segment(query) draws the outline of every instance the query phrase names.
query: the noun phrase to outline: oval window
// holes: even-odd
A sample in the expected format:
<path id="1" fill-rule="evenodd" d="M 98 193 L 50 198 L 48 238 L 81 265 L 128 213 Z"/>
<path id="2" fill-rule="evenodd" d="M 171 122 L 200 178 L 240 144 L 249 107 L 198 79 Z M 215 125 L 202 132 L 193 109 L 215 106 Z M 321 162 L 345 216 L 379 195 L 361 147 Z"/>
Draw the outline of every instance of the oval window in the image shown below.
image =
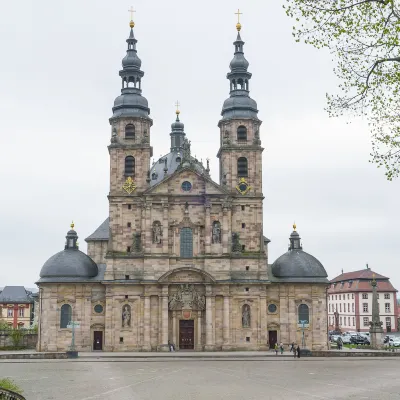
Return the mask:
<path id="1" fill-rule="evenodd" d="M 98 304 L 94 307 L 94 311 L 97 313 L 102 313 L 103 311 L 103 306 L 99 304 Z"/>
<path id="2" fill-rule="evenodd" d="M 192 188 L 192 184 L 188 181 L 184 181 L 181 186 L 182 190 L 185 191 L 190 191 Z"/>
<path id="3" fill-rule="evenodd" d="M 269 304 L 268 309 L 269 312 L 271 313 L 275 313 L 277 310 L 277 306 L 274 304 Z"/>

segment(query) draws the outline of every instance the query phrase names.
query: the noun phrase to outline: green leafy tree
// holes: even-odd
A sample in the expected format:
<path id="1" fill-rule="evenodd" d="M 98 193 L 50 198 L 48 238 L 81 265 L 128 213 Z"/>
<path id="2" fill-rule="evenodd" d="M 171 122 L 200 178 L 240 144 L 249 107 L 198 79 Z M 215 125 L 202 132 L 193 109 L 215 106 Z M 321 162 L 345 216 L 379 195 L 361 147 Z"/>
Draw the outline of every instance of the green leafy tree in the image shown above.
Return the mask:
<path id="1" fill-rule="evenodd" d="M 14 347 L 18 347 L 20 344 L 22 339 L 25 334 L 24 330 L 22 329 L 14 329 L 10 331 L 10 336 Z"/>
<path id="2" fill-rule="evenodd" d="M 12 380 L 8 378 L 2 378 L 4 379 L 0 379 L 0 388 L 1 388 L 12 391 L 19 394 L 23 394 L 23 390 Z"/>
<path id="3" fill-rule="evenodd" d="M 303 41 L 319 49 L 328 48 L 335 56 L 337 63 L 334 71 L 340 81 L 339 94 L 327 94 L 329 116 L 338 116 L 348 111 L 360 116 L 366 116 L 371 130 L 372 140 L 371 161 L 385 168 L 387 179 L 391 180 L 399 175 L 400 163 L 400 0 L 287 0 L 287 4 L 283 6 L 288 16 L 294 19 L 293 35 L 298 42 Z"/>

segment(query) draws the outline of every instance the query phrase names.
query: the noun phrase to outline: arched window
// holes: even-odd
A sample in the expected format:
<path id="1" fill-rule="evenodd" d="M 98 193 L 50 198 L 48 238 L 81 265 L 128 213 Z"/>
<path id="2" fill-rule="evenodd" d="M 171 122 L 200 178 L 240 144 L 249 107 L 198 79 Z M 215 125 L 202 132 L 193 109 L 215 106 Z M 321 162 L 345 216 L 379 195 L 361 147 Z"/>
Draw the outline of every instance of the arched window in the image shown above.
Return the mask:
<path id="1" fill-rule="evenodd" d="M 67 326 L 72 319 L 72 308 L 69 304 L 65 304 L 61 306 L 60 321 L 60 328 L 67 328 Z"/>
<path id="2" fill-rule="evenodd" d="M 129 124 L 125 126 L 125 138 L 128 139 L 135 139 L 135 126 L 133 124 Z"/>
<path id="3" fill-rule="evenodd" d="M 180 234 L 180 253 L 181 257 L 186 258 L 192 258 L 193 256 L 193 238 L 192 229 L 190 228 L 182 228 Z"/>
<path id="4" fill-rule="evenodd" d="M 125 176 L 131 176 L 135 175 L 135 158 L 132 156 L 127 156 L 125 159 Z"/>
<path id="5" fill-rule="evenodd" d="M 309 307 L 305 304 L 301 304 L 298 309 L 298 323 L 300 324 L 304 323 L 301 321 L 306 321 L 304 322 L 306 325 L 309 324 Z"/>
<path id="6" fill-rule="evenodd" d="M 239 157 L 237 163 L 237 171 L 238 177 L 247 177 L 248 175 L 248 162 L 246 158 L 244 157 Z"/>
<path id="7" fill-rule="evenodd" d="M 247 141 L 247 128 L 244 126 L 239 126 L 237 130 L 237 140 L 240 141 Z"/>

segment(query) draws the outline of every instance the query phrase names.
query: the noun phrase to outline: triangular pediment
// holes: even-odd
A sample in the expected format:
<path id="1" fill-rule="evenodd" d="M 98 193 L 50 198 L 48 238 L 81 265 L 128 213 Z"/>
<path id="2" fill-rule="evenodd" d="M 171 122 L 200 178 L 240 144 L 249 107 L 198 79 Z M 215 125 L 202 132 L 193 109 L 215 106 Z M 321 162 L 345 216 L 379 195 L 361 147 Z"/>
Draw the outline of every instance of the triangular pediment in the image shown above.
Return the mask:
<path id="1" fill-rule="evenodd" d="M 189 167 L 185 167 L 178 170 L 154 186 L 148 189 L 144 194 L 186 195 L 229 195 L 229 192 L 216 183 L 209 177 Z M 182 187 L 183 182 L 189 182 L 191 186 L 190 190 L 184 190 L 183 185 Z"/>

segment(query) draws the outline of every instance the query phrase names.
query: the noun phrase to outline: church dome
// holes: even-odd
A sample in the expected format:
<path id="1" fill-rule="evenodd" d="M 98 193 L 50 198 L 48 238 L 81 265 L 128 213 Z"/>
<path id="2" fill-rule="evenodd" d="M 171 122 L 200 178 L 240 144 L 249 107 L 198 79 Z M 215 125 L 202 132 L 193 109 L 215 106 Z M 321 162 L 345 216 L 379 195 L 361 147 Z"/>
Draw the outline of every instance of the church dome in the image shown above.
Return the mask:
<path id="1" fill-rule="evenodd" d="M 137 89 L 133 88 L 126 88 L 122 90 L 122 94 L 116 98 L 114 102 L 113 113 L 113 118 L 118 117 L 123 117 L 127 116 L 132 117 L 139 117 L 148 118 L 150 112 L 147 99 L 140 94 Z"/>
<path id="2" fill-rule="evenodd" d="M 72 229 L 67 233 L 66 240 L 67 238 L 65 249 L 57 253 L 48 259 L 43 266 L 40 273 L 40 278 L 91 278 L 98 275 L 98 268 L 96 263 L 88 256 L 78 249 L 77 242 L 78 237 L 75 231 Z"/>
<path id="3" fill-rule="evenodd" d="M 141 65 L 141 61 L 139 57 L 137 55 L 135 51 L 128 51 L 128 52 L 124 58 L 122 60 L 122 64 L 123 68 L 133 68 L 140 69 Z"/>
<path id="4" fill-rule="evenodd" d="M 245 55 L 238 53 L 240 54 L 235 54 L 230 64 L 230 67 L 231 71 L 239 70 L 243 70 L 247 71 L 248 67 L 249 67 L 249 63 L 244 56 Z"/>
<path id="5" fill-rule="evenodd" d="M 225 100 L 223 106 L 221 114 L 223 117 L 223 119 L 236 118 L 256 118 L 258 119 L 257 115 L 258 111 L 256 101 L 251 98 L 247 95 L 239 96 L 241 95 L 234 95 Z"/>
<path id="6" fill-rule="evenodd" d="M 325 269 L 319 260 L 318 260 L 313 256 L 303 251 L 300 241 L 300 237 L 298 233 L 295 229 L 290 236 L 290 241 L 289 250 L 278 258 L 272 265 L 272 274 L 278 278 L 311 278 L 309 279 L 321 278 L 326 279 L 328 276 Z M 296 227 L 294 224 L 294 230 Z"/>

